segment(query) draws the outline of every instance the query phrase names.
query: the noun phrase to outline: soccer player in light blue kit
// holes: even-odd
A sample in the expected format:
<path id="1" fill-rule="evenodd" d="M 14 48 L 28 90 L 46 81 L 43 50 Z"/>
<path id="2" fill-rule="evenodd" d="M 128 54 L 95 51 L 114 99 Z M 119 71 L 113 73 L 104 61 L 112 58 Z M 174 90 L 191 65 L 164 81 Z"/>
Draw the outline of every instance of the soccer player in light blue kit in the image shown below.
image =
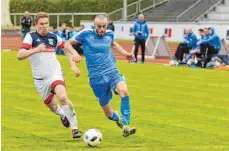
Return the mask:
<path id="1" fill-rule="evenodd" d="M 84 55 L 85 55 L 87 68 L 88 68 L 90 85 L 102 108 L 106 116 L 111 120 L 116 121 L 116 123 L 123 131 L 123 136 L 126 137 L 131 135 L 136 132 L 136 128 L 129 126 L 130 122 L 130 100 L 127 86 L 125 78 L 121 75 L 116 66 L 116 61 L 111 49 L 112 48 L 117 51 L 122 55 L 126 57 L 126 59 L 130 61 L 135 61 L 134 56 L 126 51 L 118 44 L 114 40 L 114 33 L 110 30 L 106 30 L 108 21 L 106 17 L 102 15 L 96 16 L 94 21 L 95 29 L 85 29 L 76 34 L 73 38 L 66 42 L 67 47 L 72 47 L 70 46 L 78 42 L 82 43 Z M 121 109 L 122 119 L 119 115 L 118 112 L 113 110 L 109 102 L 112 98 L 112 91 L 120 95 L 121 99 Z M 72 63 L 72 69 L 74 70 L 76 64 Z"/>

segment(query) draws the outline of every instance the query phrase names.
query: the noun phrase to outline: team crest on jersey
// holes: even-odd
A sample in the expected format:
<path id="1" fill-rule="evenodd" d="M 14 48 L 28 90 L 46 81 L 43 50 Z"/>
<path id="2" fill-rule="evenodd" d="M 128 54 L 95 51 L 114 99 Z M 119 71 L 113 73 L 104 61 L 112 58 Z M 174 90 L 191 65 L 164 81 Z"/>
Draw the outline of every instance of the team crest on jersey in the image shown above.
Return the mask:
<path id="1" fill-rule="evenodd" d="M 93 36 L 89 36 L 89 39 L 94 40 L 95 40 L 95 37 Z"/>
<path id="2" fill-rule="evenodd" d="M 54 44 L 53 39 L 48 39 L 49 44 L 52 45 Z"/>
<path id="3" fill-rule="evenodd" d="M 105 36 L 104 38 L 106 41 L 110 41 L 110 37 L 109 36 Z"/>

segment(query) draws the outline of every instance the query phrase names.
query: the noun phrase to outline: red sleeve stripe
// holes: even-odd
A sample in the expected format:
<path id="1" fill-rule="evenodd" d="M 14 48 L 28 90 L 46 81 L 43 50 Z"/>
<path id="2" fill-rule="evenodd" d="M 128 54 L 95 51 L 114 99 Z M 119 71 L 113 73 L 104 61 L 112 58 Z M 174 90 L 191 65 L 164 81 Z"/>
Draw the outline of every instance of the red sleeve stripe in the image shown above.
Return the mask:
<path id="1" fill-rule="evenodd" d="M 64 44 L 65 44 L 63 40 L 62 43 L 57 47 L 61 49 L 64 48 Z"/>
<path id="2" fill-rule="evenodd" d="M 31 45 L 27 43 L 22 43 L 21 46 L 21 48 L 26 48 L 27 49 L 31 48 Z"/>

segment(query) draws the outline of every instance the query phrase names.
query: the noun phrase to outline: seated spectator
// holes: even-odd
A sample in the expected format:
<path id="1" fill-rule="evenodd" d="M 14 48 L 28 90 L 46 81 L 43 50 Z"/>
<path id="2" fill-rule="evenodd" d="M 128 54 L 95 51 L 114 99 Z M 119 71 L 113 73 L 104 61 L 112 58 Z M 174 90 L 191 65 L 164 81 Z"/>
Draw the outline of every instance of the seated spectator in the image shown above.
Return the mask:
<path id="1" fill-rule="evenodd" d="M 183 61 L 184 54 L 186 53 L 188 54 L 191 49 L 195 49 L 197 46 L 197 37 L 192 31 L 190 28 L 186 28 L 185 30 L 184 37 L 184 41 L 181 43 L 179 45 L 177 49 L 175 54 L 175 58 L 180 62 L 183 62 L 181 61 L 185 62 L 185 58 Z"/>
<path id="2" fill-rule="evenodd" d="M 60 36 L 63 41 L 66 42 L 68 38 L 68 32 L 67 27 L 65 23 L 62 23 L 61 25 Z M 62 49 L 58 48 L 57 49 L 57 54 L 64 55 L 64 51 Z"/>
<path id="3" fill-rule="evenodd" d="M 61 38 L 65 41 L 67 41 L 68 37 L 66 36 L 68 36 L 68 32 L 66 23 L 62 23 L 61 26 Z"/>
<path id="4" fill-rule="evenodd" d="M 194 66 L 198 63 L 197 59 L 198 60 L 197 58 L 201 58 L 200 47 L 201 46 L 197 45 L 196 48 L 195 48 L 191 50 L 189 55 L 187 56 L 186 61 L 189 63 L 186 63 L 192 67 L 196 67 Z M 205 35 L 204 29 L 199 29 L 200 40 L 199 38 L 198 41 L 198 42 L 207 38 L 206 33 Z"/>
<path id="5" fill-rule="evenodd" d="M 202 67 L 205 67 L 207 63 L 208 62 L 210 61 L 212 56 L 216 54 L 218 54 L 221 49 L 221 42 L 220 37 L 216 33 L 214 28 L 208 28 L 208 35 L 210 36 L 206 37 L 208 38 L 202 39 L 196 44 L 199 45 L 200 45 L 200 49 L 202 62 Z"/>
<path id="6" fill-rule="evenodd" d="M 84 28 L 85 30 L 85 26 L 84 25 L 80 25 L 80 30 L 79 31 L 83 30 Z"/>
<path id="7" fill-rule="evenodd" d="M 53 26 L 53 28 L 52 32 L 60 37 L 62 36 L 62 32 L 59 30 L 58 30 L 57 26 Z M 56 54 L 60 54 L 63 55 L 64 54 L 63 50 L 57 47 L 56 48 Z"/>
<path id="8" fill-rule="evenodd" d="M 85 26 L 81 24 L 80 27 L 76 27 L 75 30 L 76 33 L 80 32 L 81 30 L 85 29 Z"/>
<path id="9" fill-rule="evenodd" d="M 60 36 L 61 36 L 61 32 L 58 30 L 57 26 L 53 26 L 53 31 L 52 32 L 57 35 Z"/>
<path id="10" fill-rule="evenodd" d="M 78 32 L 75 31 L 73 26 L 69 26 L 69 28 L 68 37 L 67 35 L 68 39 L 70 39 Z"/>

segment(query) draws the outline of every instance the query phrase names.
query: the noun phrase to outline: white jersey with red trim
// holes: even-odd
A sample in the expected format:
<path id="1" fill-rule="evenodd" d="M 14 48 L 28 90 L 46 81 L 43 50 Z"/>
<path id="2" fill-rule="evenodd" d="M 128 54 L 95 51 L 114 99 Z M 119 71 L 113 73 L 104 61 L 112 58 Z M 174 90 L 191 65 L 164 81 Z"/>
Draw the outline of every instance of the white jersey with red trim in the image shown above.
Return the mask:
<path id="1" fill-rule="evenodd" d="M 55 50 L 58 45 L 59 48 L 63 48 L 64 47 L 64 43 L 62 39 L 58 36 L 50 32 L 45 36 L 43 36 L 39 35 L 36 31 L 34 32 L 32 32 L 28 33 L 24 39 L 20 49 L 26 49 L 26 50 L 35 48 L 39 46 L 43 42 L 46 47 L 46 51 L 42 52 L 36 53 L 30 56 L 30 61 L 33 77 L 36 79 L 43 79 L 51 77 L 49 76 L 61 75 L 62 73 L 60 64 L 56 57 L 56 53 Z"/>

